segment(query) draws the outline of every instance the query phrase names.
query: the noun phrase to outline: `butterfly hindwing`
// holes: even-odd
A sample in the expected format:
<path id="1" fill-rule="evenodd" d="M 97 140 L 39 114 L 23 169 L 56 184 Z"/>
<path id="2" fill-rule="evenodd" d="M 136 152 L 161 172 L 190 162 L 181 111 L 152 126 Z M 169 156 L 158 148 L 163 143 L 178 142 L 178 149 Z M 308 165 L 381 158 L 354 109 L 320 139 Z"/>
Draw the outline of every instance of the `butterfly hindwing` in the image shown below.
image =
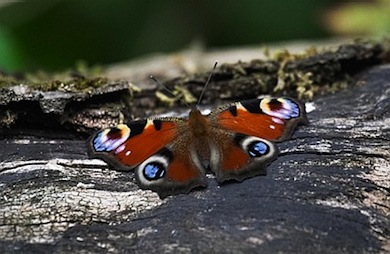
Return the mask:
<path id="1" fill-rule="evenodd" d="M 175 145 L 171 148 L 166 147 L 144 161 L 135 169 L 135 176 L 141 188 L 155 190 L 161 198 L 165 197 L 168 195 L 182 193 L 187 193 L 192 189 L 196 187 L 205 187 L 206 185 L 205 173 L 202 168 L 198 168 L 193 162 L 188 153 L 181 153 Z"/>
<path id="2" fill-rule="evenodd" d="M 220 152 L 222 161 L 220 167 L 212 169 L 215 173 L 218 182 L 221 182 L 233 179 L 239 181 L 257 175 L 266 174 L 266 166 L 277 157 L 278 151 L 277 147 L 270 141 L 258 137 L 245 135 L 240 133 L 235 133 L 231 140 L 227 140 Z"/>

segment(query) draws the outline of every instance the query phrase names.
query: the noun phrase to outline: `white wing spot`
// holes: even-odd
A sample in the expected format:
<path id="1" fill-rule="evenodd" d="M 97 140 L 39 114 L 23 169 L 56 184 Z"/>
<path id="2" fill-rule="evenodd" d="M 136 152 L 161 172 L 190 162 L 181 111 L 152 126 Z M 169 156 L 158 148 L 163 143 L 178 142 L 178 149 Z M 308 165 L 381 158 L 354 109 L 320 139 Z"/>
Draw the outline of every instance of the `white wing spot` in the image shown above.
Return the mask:
<path id="1" fill-rule="evenodd" d="M 283 120 L 281 120 L 281 119 L 276 117 L 272 117 L 272 121 L 278 124 L 284 124 Z"/>
<path id="2" fill-rule="evenodd" d="M 115 154 L 121 153 L 126 147 L 124 146 L 126 145 L 121 145 L 116 149 L 115 150 Z"/>

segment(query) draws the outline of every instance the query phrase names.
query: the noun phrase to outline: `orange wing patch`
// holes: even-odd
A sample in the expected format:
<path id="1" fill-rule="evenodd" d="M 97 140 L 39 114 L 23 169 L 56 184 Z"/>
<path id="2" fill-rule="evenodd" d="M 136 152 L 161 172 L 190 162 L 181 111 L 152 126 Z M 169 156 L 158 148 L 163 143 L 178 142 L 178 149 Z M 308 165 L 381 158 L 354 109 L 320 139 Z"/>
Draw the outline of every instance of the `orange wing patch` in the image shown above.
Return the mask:
<path id="1" fill-rule="evenodd" d="M 220 113 L 217 117 L 218 122 L 220 123 L 222 127 L 233 132 L 243 133 L 247 135 L 255 136 L 263 138 L 270 140 L 275 140 L 279 138 L 283 135 L 285 127 L 285 120 L 284 120 L 264 114 L 259 114 L 251 113 L 243 109 L 237 108 L 237 115 L 233 116 L 228 110 Z"/>
<path id="2" fill-rule="evenodd" d="M 162 122 L 161 128 L 157 131 L 153 125 L 154 124 L 148 124 L 142 133 L 138 135 L 131 137 L 114 151 L 116 158 L 122 163 L 128 166 L 132 166 L 133 167 L 140 163 L 164 147 L 173 140 L 176 135 L 177 129 L 174 122 Z"/>

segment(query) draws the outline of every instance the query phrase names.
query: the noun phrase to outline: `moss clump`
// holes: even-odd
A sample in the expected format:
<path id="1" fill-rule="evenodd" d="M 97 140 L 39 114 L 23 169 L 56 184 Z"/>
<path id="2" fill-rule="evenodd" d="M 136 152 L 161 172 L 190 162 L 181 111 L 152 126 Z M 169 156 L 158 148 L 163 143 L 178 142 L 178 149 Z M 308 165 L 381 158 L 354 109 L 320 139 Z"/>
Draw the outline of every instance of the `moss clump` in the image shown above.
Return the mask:
<path id="1" fill-rule="evenodd" d="M 37 90 L 45 92 L 50 91 L 79 92 L 81 91 L 86 92 L 95 88 L 101 87 L 103 85 L 107 84 L 108 79 L 104 77 L 104 72 L 102 68 L 98 66 L 94 67 L 89 67 L 83 62 L 79 62 L 75 68 L 58 73 L 50 73 L 42 71 L 38 71 L 33 73 L 17 74 L 12 74 L 0 73 L 0 88 L 5 88 L 23 84 L 33 90 Z"/>
<path id="2" fill-rule="evenodd" d="M 372 41 L 357 40 L 350 44 L 345 44 L 333 49 L 324 49 L 320 50 L 314 47 L 310 48 L 301 54 L 292 54 L 285 50 L 276 53 L 271 59 L 277 62 L 279 66 L 277 73 L 277 83 L 272 92 L 276 94 L 280 94 L 290 90 L 298 99 L 311 100 L 315 95 L 335 92 L 341 89 L 345 89 L 350 82 L 353 75 L 364 69 L 377 64 L 389 62 L 390 49 L 388 40 L 383 40 L 379 42 Z"/>

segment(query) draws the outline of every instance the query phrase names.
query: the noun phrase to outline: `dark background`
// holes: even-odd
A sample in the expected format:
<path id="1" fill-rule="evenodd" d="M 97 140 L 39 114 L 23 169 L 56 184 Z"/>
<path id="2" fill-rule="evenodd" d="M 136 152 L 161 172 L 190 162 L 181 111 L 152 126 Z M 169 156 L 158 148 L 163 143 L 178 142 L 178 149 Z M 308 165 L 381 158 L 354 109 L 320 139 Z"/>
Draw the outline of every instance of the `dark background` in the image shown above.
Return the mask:
<path id="1" fill-rule="evenodd" d="M 236 1 L 232 0 L 163 0 L 159 1 L 147 0 L 82 0 L 8 1 L 0 1 L 0 71 L 20 71 L 41 69 L 58 70 L 72 66 L 79 60 L 83 60 L 90 64 L 108 64 L 155 52 L 172 52 L 198 44 L 206 48 L 234 47 L 241 45 L 260 45 L 271 42 L 307 39 L 323 39 L 339 34 L 348 34 L 348 32 L 341 32 L 334 28 L 334 19 L 339 20 L 336 27 L 341 27 L 342 19 L 330 18 L 338 15 L 331 15 L 334 10 L 339 10 L 348 4 L 342 1 L 316 0 L 296 0 L 292 1 L 278 0 L 269 1 L 249 0 Z M 383 10 L 380 6 L 383 1 L 361 1 L 357 3 L 350 2 L 349 6 L 367 4 L 377 10 Z M 370 9 L 364 6 L 363 13 Z M 348 18 L 348 22 L 354 19 Z"/>

